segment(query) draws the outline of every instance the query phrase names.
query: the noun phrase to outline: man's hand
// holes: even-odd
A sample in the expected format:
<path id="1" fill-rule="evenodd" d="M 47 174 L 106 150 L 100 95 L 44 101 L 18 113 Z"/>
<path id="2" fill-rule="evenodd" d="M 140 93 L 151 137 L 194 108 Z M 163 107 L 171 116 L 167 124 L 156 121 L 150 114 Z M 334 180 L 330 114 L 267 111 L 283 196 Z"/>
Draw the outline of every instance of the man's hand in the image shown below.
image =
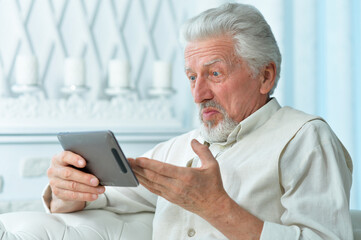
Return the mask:
<path id="1" fill-rule="evenodd" d="M 264 224 L 261 220 L 249 213 L 230 198 L 224 189 L 218 163 L 211 153 L 207 146 L 200 144 L 197 140 L 192 140 L 191 145 L 194 151 L 200 158 L 202 165 L 200 168 L 193 168 L 179 167 L 169 164 L 145 158 L 129 159 L 132 167 L 140 183 L 152 192 L 183 208 L 196 214 L 203 218 L 224 234 L 227 238 L 232 240 L 259 239 Z"/>
<path id="2" fill-rule="evenodd" d="M 80 156 L 74 153 L 67 151 L 65 151 L 60 154 L 53 157 L 49 168 L 47 172 L 50 186 L 52 190 L 52 200 L 50 204 L 50 208 L 51 212 L 70 212 L 82 210 L 85 206 L 85 201 L 92 201 L 97 199 L 99 194 L 104 193 L 105 189 L 103 186 L 99 186 L 99 181 L 95 176 L 76 169 L 73 167 L 84 168 L 87 162 Z"/>
<path id="3" fill-rule="evenodd" d="M 213 217 L 215 207 L 220 205 L 228 196 L 223 187 L 219 166 L 217 162 L 209 150 L 207 146 L 200 144 L 198 141 L 194 140 L 190 143 L 194 151 L 200 158 L 202 165 L 200 168 L 196 168 L 178 167 L 170 164 L 164 163 L 154 160 L 144 158 L 130 159 L 132 167 L 140 183 L 153 193 L 163 197 L 169 201 L 182 207 L 187 210 L 197 214 L 205 218 Z"/>

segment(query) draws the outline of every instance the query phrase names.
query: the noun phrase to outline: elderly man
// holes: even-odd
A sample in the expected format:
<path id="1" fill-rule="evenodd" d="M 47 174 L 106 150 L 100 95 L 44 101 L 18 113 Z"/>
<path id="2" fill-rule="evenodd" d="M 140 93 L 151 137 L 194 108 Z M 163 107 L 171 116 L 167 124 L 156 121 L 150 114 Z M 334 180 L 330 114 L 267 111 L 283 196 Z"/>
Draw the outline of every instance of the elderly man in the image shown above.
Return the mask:
<path id="1" fill-rule="evenodd" d="M 348 210 L 352 163 L 348 153 L 324 120 L 287 107 L 281 108 L 276 99 L 270 97 L 279 79 L 281 58 L 278 47 L 270 28 L 259 11 L 249 5 L 237 4 L 228 4 L 209 10 L 189 20 L 182 29 L 185 45 L 185 72 L 189 80 L 194 101 L 199 107 L 200 118 L 202 123 L 200 128 L 160 144 L 140 158 L 128 159 L 142 186 L 137 188 L 103 188 L 95 176 L 81 172 L 73 167 L 83 168 L 86 163 L 82 157 L 70 152 L 64 152 L 54 157 L 48 172 L 50 185 L 44 196 L 51 212 L 72 212 L 84 209 L 103 208 L 122 213 L 146 211 L 154 211 L 153 239 L 185 239 L 191 237 L 198 239 L 353 239 L 351 222 Z"/>

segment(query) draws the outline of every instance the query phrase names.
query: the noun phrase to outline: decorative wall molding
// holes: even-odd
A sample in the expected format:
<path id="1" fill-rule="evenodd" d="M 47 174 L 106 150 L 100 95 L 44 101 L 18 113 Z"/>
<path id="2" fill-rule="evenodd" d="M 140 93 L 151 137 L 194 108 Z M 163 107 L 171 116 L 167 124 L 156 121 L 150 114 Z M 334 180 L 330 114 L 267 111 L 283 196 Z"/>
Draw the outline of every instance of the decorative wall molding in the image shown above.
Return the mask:
<path id="1" fill-rule="evenodd" d="M 32 158 L 23 158 L 20 162 L 20 176 L 24 178 L 33 178 L 46 176 L 47 170 L 50 166 L 51 158 L 38 158 L 34 157 Z"/>
<path id="2" fill-rule="evenodd" d="M 61 0 L 31 0 L 27 1 L 15 0 L 1 0 L 0 5 L 0 34 L 7 37 L 0 39 L 0 129 L 19 131 L 31 128 L 33 132 L 42 127 L 63 129 L 69 127 L 85 126 L 95 128 L 101 125 L 106 126 L 132 128 L 183 128 L 185 115 L 192 115 L 192 110 L 181 100 L 190 95 L 184 96 L 184 91 L 172 91 L 172 84 L 187 87 L 182 64 L 174 64 L 182 60 L 182 50 L 178 42 L 178 32 L 180 24 L 187 18 L 186 3 L 170 0 Z M 129 63 L 129 79 L 129 88 L 132 92 L 131 96 L 122 94 L 107 94 L 113 90 L 108 82 L 109 75 L 108 66 L 111 59 L 118 59 Z M 64 68 L 67 58 L 79 58 L 84 60 L 84 81 L 74 78 L 74 82 L 84 82 L 84 86 L 87 90 L 86 94 L 66 96 L 62 90 L 68 84 Z M 23 56 L 35 56 L 38 63 L 33 63 L 38 81 L 29 80 L 28 85 L 23 85 L 26 80 L 17 81 L 18 71 L 24 75 L 21 68 L 17 69 L 17 59 Z M 173 69 L 165 88 L 153 88 L 160 82 L 152 76 L 160 76 L 154 73 L 153 64 L 160 61 L 168 62 Z M 26 92 L 26 88 L 37 87 L 38 93 Z M 176 109 L 171 106 L 172 102 L 180 102 Z M 7 21 L 11 21 L 11 28 L 7 27 Z M 169 71 L 164 68 L 164 73 L 169 75 Z M 158 93 L 167 90 L 168 94 Z M 74 73 L 77 78 L 82 74 Z M 170 93 L 172 98 L 166 97 Z M 23 64 L 24 71 L 27 66 Z"/>
<path id="3" fill-rule="evenodd" d="M 75 95 L 71 96 L 66 99 L 47 99 L 43 96 L 24 95 L 17 98 L 3 98 L 0 102 L 0 129 L 3 129 L 2 133 L 7 132 L 6 129 L 13 128 L 16 133 L 16 128 L 23 132 L 26 129 L 32 129 L 34 133 L 38 128 L 40 133 L 44 128 L 54 129 L 79 128 L 98 128 L 102 126 L 105 128 L 136 128 L 140 126 L 146 126 L 150 128 L 173 128 L 178 129 L 182 127 L 182 122 L 178 120 L 174 117 L 172 104 L 165 98 L 156 98 L 141 100 L 136 98 L 116 97 L 110 100 L 87 100 Z"/>

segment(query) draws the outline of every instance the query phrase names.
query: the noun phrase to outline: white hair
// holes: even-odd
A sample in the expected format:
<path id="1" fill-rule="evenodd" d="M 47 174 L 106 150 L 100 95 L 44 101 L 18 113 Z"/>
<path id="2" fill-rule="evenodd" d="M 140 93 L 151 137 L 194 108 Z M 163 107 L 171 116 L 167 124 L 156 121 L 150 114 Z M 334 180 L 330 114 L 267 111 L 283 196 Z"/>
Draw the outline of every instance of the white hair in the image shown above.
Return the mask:
<path id="1" fill-rule="evenodd" d="M 276 87 L 280 76 L 281 59 L 281 55 L 276 41 L 270 27 L 260 12 L 254 7 L 250 5 L 234 3 L 226 3 L 217 8 L 209 9 L 190 19 L 181 27 L 181 41 L 184 46 L 190 42 L 228 35 L 232 37 L 235 41 L 235 50 L 237 55 L 247 62 L 254 76 L 258 75 L 260 70 L 273 61 L 276 66 L 276 74 L 275 83 L 269 94 L 271 95 Z"/>

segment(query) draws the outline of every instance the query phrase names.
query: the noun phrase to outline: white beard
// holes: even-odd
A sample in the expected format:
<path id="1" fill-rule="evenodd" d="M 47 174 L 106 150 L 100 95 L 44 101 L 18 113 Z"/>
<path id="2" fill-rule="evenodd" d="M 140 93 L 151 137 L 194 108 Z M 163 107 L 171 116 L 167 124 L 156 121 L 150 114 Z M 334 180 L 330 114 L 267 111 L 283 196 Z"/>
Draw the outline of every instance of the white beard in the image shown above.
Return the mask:
<path id="1" fill-rule="evenodd" d="M 199 115 L 201 123 L 202 123 L 200 129 L 200 133 L 204 140 L 210 143 L 221 142 L 225 142 L 227 139 L 229 135 L 235 128 L 239 123 L 236 122 L 230 118 L 228 114 L 221 105 L 220 105 L 213 100 L 209 100 L 209 101 L 200 104 L 199 107 Z M 202 120 L 202 116 L 201 112 L 204 107 L 213 107 L 220 111 L 224 118 L 216 125 L 214 126 L 213 127 L 214 123 L 213 121 L 209 121 L 205 122 Z"/>

